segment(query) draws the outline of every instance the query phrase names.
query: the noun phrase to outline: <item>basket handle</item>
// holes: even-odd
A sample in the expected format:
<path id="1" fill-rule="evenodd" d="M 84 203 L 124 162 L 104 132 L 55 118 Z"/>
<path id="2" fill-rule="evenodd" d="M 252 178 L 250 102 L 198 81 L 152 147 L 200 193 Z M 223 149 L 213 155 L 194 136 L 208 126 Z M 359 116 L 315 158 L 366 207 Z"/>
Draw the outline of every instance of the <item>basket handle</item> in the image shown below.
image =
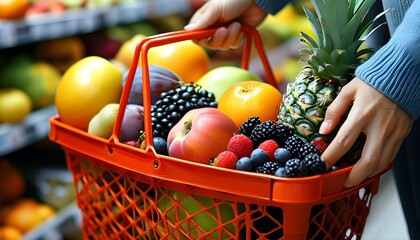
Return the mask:
<path id="1" fill-rule="evenodd" d="M 151 152 L 153 144 L 151 117 L 151 104 L 150 91 L 145 91 L 150 89 L 149 69 L 148 64 L 147 54 L 150 48 L 177 42 L 189 40 L 205 38 L 213 36 L 218 27 L 204 30 L 184 30 L 176 31 L 150 36 L 143 39 L 137 44 L 133 58 L 122 93 L 120 101 L 120 107 L 118 111 L 117 117 L 111 138 L 113 142 L 119 141 L 118 138 L 125 110 L 140 57 L 141 57 L 143 82 L 142 80 L 143 96 L 144 120 L 144 130 L 146 134 L 146 151 Z M 253 27 L 245 25 L 242 25 L 241 29 L 245 34 L 246 40 L 244 44 L 242 57 L 241 68 L 248 70 L 252 43 L 253 39 L 258 53 L 265 71 L 266 72 L 267 82 L 277 88 L 276 82 L 260 36 L 257 30 Z"/>

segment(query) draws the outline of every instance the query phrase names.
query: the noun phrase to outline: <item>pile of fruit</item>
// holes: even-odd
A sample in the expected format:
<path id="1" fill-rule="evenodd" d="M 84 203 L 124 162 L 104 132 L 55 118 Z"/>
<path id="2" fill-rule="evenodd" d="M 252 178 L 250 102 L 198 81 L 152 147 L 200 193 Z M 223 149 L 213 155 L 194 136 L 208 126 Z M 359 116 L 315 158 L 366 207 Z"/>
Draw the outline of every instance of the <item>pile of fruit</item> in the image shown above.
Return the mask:
<path id="1" fill-rule="evenodd" d="M 289 83 L 283 97 L 279 89 L 265 82 L 248 70 L 233 66 L 211 68 L 209 57 L 204 49 L 189 40 L 150 48 L 148 56 L 150 89 L 143 89 L 142 62 L 140 60 L 130 87 L 128 101 L 124 114 L 119 136 L 113 136 L 115 120 L 118 112 L 122 89 L 126 88 L 128 72 L 124 73 L 114 65 L 98 57 L 88 57 L 77 62 L 65 72 L 57 91 L 56 104 L 61 120 L 70 125 L 102 138 L 118 137 L 119 141 L 141 149 L 145 149 L 144 114 L 143 100 L 145 91 L 149 92 L 151 106 L 152 132 L 155 144 L 160 146 L 157 153 L 180 159 L 227 168 L 270 174 L 283 177 L 299 177 L 323 173 L 327 171 L 326 163 L 321 159 L 321 155 L 334 135 L 317 137 L 317 133 L 325 115 L 326 110 L 345 84 L 352 80 L 355 68 L 366 58 L 362 53 L 371 52 L 371 49 L 359 49 L 363 41 L 362 31 L 357 31 L 349 38 L 343 38 L 341 46 L 343 50 L 334 48 L 336 39 L 323 39 L 331 36 L 302 34 L 301 42 L 305 45 L 302 51 L 304 65 L 295 80 Z M 335 166 L 330 169 L 351 164 L 359 158 L 363 144 L 363 135 L 350 151 L 350 162 L 339 161 L 340 166 Z M 352 29 L 366 29 L 362 21 L 372 1 L 363 2 L 365 8 L 353 9 L 363 17 L 358 21 L 350 22 Z M 330 31 L 314 17 L 309 19 L 313 24 L 315 34 Z M 304 8 L 306 14 L 312 16 L 309 8 Z M 325 42 L 332 43 L 324 47 Z"/>
<path id="2" fill-rule="evenodd" d="M 280 124 L 272 120 L 261 122 L 259 117 L 251 117 L 242 124 L 240 128 L 240 133 L 233 136 L 228 143 L 227 150 L 220 153 L 212 164 L 216 166 L 234 169 L 269 174 L 282 177 L 298 177 L 318 174 L 326 172 L 326 166 L 320 155 L 329 144 L 321 139 L 317 139 L 310 142 L 295 134 L 293 129 L 285 125 Z"/>
<path id="3" fill-rule="evenodd" d="M 166 67 L 170 60 L 164 59 L 158 64 L 150 64 L 148 68 L 149 72 L 151 108 L 151 118 L 154 150 L 159 154 L 214 166 L 274 175 L 284 177 L 298 177 L 324 173 L 327 169 L 320 156 L 328 143 L 325 139 L 314 140 L 298 135 L 294 127 L 279 122 L 278 113 L 282 103 L 282 93 L 276 88 L 262 80 L 250 71 L 234 66 L 217 67 L 203 72 L 192 81 L 186 82 L 182 76 L 186 70 L 178 69 L 177 73 Z M 128 69 L 124 72 L 107 60 L 96 56 L 91 56 L 79 60 L 64 73 L 57 91 L 56 104 L 61 120 L 75 127 L 102 138 L 111 138 L 120 105 L 119 101 L 128 79 Z M 141 65 L 136 68 L 124 113 L 118 141 L 145 150 L 144 111 L 144 95 L 142 69 Z M 190 59 L 195 62 L 198 57 L 202 58 L 201 70 L 207 69 L 208 56 L 197 50 L 198 54 Z M 158 60 L 161 55 L 153 57 Z"/>

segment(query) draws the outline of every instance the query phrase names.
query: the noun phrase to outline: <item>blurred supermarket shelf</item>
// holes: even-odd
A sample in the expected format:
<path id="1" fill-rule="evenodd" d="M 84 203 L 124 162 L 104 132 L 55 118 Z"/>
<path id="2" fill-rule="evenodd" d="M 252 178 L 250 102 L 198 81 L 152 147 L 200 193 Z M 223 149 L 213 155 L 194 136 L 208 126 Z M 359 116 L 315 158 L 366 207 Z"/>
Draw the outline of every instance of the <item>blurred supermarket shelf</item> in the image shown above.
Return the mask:
<path id="1" fill-rule="evenodd" d="M 78 9 L 68 10 L 62 13 L 58 14 L 51 13 L 35 15 L 18 21 L 0 21 L 0 49 L 13 47 L 34 42 L 62 37 L 71 36 L 91 32 L 119 24 L 132 23 L 154 17 L 160 17 L 177 13 L 186 13 L 191 9 L 188 0 L 157 0 L 149 1 L 143 0 L 135 2 L 121 4 L 110 7 L 94 9 Z"/>
<path id="2" fill-rule="evenodd" d="M 55 114 L 56 114 L 56 109 L 54 105 L 34 111 L 30 114 L 25 120 L 20 123 L 16 124 L 0 124 L 0 156 L 3 156 L 25 147 L 29 145 L 47 137 L 49 132 L 49 118 Z"/>

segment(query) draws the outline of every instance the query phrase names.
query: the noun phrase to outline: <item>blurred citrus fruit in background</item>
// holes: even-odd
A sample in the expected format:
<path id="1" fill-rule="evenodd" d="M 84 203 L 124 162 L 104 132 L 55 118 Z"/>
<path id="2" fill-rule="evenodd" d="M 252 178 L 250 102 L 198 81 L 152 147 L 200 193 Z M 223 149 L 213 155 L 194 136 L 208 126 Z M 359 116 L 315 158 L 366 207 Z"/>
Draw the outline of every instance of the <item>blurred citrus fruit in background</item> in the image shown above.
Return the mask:
<path id="1" fill-rule="evenodd" d="M 65 72 L 57 89 L 55 101 L 58 114 L 63 122 L 80 129 L 86 131 L 90 120 L 95 115 L 108 103 L 115 103 L 119 102 L 122 91 L 122 77 L 123 73 L 114 65 L 109 61 L 103 58 L 95 56 L 90 56 L 82 59 L 74 64 Z"/>
<path id="2" fill-rule="evenodd" d="M 40 42 L 36 43 L 34 48 L 34 52 L 35 58 L 39 61 L 44 61 L 49 63 L 56 67 L 60 73 L 64 73 L 70 66 L 84 57 L 86 52 L 85 45 L 80 37 L 65 37 L 63 38 L 53 39 Z"/>
<path id="3" fill-rule="evenodd" d="M 13 88 L 9 88 L 7 89 L 0 89 L 0 123 L 16 123 L 21 121 L 31 112 L 32 108 L 32 103 L 30 98 L 28 94 L 27 94 L 21 90 Z"/>
<path id="4" fill-rule="evenodd" d="M 26 184 L 25 179 L 23 175 L 18 168 L 13 165 L 10 160 L 6 159 L 0 159 L 0 205 L 6 202 L 10 202 L 22 197 L 26 189 Z M 1 226 L 1 219 L 0 224 Z"/>
<path id="5" fill-rule="evenodd" d="M 22 235 L 22 234 L 17 228 L 9 226 L 1 226 L 0 229 L 0 239 L 5 240 L 17 240 L 21 239 Z"/>
<path id="6" fill-rule="evenodd" d="M 4 218 L 4 224 L 15 228 L 24 233 L 32 229 L 43 222 L 47 219 L 55 214 L 55 210 L 50 206 L 39 202 L 33 199 L 29 198 L 22 198 L 9 205 L 3 214 Z"/>
<path id="7" fill-rule="evenodd" d="M 122 63 L 128 68 L 130 67 L 135 51 L 137 44 L 143 39 L 148 36 L 142 34 L 137 34 L 132 37 L 129 40 L 125 41 L 116 54 L 114 58 L 116 60 Z"/>
<path id="8" fill-rule="evenodd" d="M 0 19 L 17 19 L 22 18 L 25 14 L 26 10 L 28 9 L 30 5 L 30 1 L 28 0 L 1 0 L 0 3 Z"/>
<path id="9" fill-rule="evenodd" d="M 38 61 L 34 61 L 26 54 L 12 56 L 8 61 L 1 65 L 0 76 L 0 88 L 16 88 L 25 92 L 30 98 L 34 109 L 45 107 L 54 103 L 55 92 L 61 78 L 61 74 L 54 66 L 47 62 Z"/>
<path id="10" fill-rule="evenodd" d="M 204 48 L 196 44 L 192 40 L 187 40 L 164 45 L 151 48 L 148 53 L 148 65 L 158 65 L 164 67 L 178 75 L 185 83 L 195 82 L 202 76 L 210 70 L 210 59 Z M 139 61 L 139 66 L 141 66 L 141 61 Z"/>
<path id="11" fill-rule="evenodd" d="M 282 99 L 282 94 L 278 89 L 267 83 L 255 81 L 244 81 L 233 85 L 223 94 L 218 103 L 218 109 L 222 111 L 230 117 L 238 127 L 246 120 L 250 117 L 256 116 L 260 117 L 261 122 L 268 120 L 277 120 L 277 115 Z"/>
<path id="12" fill-rule="evenodd" d="M 34 108 L 40 108 L 48 106 L 54 103 L 55 96 L 56 90 L 59 84 L 60 80 L 62 76 L 60 72 L 52 65 L 50 63 L 37 61 L 33 64 L 30 69 L 29 75 L 26 88 L 25 86 L 21 87 L 30 97 L 32 101 Z"/>

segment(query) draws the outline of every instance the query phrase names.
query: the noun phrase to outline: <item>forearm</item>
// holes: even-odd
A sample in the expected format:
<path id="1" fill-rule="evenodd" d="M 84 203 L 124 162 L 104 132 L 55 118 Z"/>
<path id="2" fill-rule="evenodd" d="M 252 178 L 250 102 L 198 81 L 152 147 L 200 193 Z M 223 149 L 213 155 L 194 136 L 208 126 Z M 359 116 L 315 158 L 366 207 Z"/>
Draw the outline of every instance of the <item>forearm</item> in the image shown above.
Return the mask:
<path id="1" fill-rule="evenodd" d="M 356 76 L 360 78 L 392 100 L 402 108 L 414 118 L 418 118 L 420 114 L 420 33 L 420 22 L 418 17 L 420 14 L 420 0 L 415 0 L 407 12 L 403 20 L 396 30 L 387 44 L 381 48 L 365 63 L 356 69 Z"/>

